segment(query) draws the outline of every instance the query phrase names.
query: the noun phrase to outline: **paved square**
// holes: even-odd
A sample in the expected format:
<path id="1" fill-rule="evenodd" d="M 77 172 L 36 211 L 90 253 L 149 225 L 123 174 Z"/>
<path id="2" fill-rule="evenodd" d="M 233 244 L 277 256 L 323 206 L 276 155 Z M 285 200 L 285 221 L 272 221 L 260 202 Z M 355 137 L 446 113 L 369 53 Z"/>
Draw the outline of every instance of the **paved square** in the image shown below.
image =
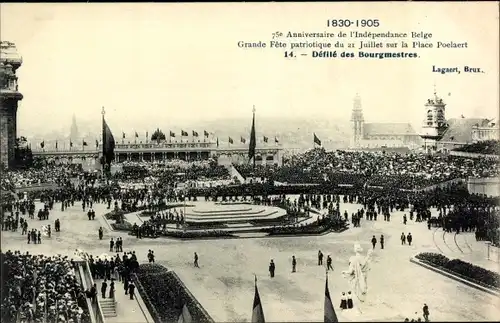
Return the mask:
<path id="1" fill-rule="evenodd" d="M 425 223 L 410 222 L 405 226 L 401 220 L 403 212 L 394 212 L 390 222 L 362 220 L 361 228 L 352 228 L 342 233 L 315 237 L 286 237 L 184 241 L 163 238 L 139 240 L 120 232 L 107 232 L 103 240 L 99 242 L 97 230 L 101 226 L 108 229 L 101 215 L 108 211 L 103 204 L 94 205 L 97 215 L 96 220 L 89 222 L 86 215 L 81 209 L 81 202 L 61 213 L 59 204 L 55 205 L 48 221 L 29 220 L 30 227 L 36 227 L 53 222 L 58 217 L 61 222 L 61 233 L 53 233 L 52 238 L 43 238 L 40 245 L 27 244 L 25 237 L 18 232 L 2 232 L 2 250 L 17 249 L 34 253 L 73 255 L 74 249 L 79 248 L 95 255 L 109 252 L 108 242 L 111 237 L 123 236 L 124 242 L 124 251 L 135 250 L 141 261 L 145 262 L 148 249 L 154 250 L 157 262 L 176 272 L 209 313 L 215 321 L 250 321 L 254 290 L 254 273 L 258 279 L 258 284 L 266 321 L 323 321 L 325 268 L 317 265 L 317 253 L 319 249 L 326 255 L 330 254 L 333 260 L 334 271 L 329 274 L 329 287 L 340 321 L 401 321 L 406 317 L 413 318 L 416 311 L 420 316 L 423 303 L 429 304 L 431 321 L 466 321 L 493 320 L 499 317 L 498 298 L 484 293 L 411 263 L 408 258 L 422 251 L 443 252 L 449 257 L 475 259 L 498 269 L 498 262 L 485 260 L 485 255 L 471 233 L 458 235 L 455 239 L 439 230 L 428 230 Z M 385 250 L 375 248 L 371 268 L 368 274 L 368 304 L 359 318 L 344 314 L 338 307 L 341 292 L 349 290 L 348 283 L 341 275 L 341 271 L 347 269 L 349 257 L 353 255 L 353 244 L 359 240 L 366 252 L 373 234 L 378 238 L 383 234 L 386 238 Z M 411 232 L 414 237 L 414 245 L 402 246 L 399 241 L 400 232 Z M 270 279 L 267 269 L 270 259 L 274 259 L 276 266 L 276 278 Z M 341 203 L 341 211 L 355 212 L 361 205 Z M 193 252 L 198 252 L 200 268 L 192 268 Z M 297 257 L 297 273 L 291 273 L 291 255 Z"/>

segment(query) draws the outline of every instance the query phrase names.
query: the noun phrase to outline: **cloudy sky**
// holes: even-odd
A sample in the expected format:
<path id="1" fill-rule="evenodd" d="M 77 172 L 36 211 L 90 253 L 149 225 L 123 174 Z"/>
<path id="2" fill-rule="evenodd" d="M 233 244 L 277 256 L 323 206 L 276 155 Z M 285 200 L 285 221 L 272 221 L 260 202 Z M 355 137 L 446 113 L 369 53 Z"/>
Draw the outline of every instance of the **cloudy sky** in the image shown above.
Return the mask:
<path id="1" fill-rule="evenodd" d="M 282 116 L 304 118 L 312 116 L 344 120 L 350 117 L 353 98 L 357 92 L 362 97 L 365 119 L 374 122 L 409 122 L 419 125 L 424 116 L 424 104 L 433 91 L 434 83 L 448 104 L 447 117 L 471 116 L 491 117 L 498 115 L 499 97 L 498 81 L 499 69 L 499 53 L 498 8 L 496 3 L 389 3 L 211 4 L 0 4 L 1 39 L 15 42 L 24 62 L 18 72 L 20 89 L 24 95 L 18 114 L 19 131 L 47 131 L 59 125 L 69 126 L 73 113 L 78 119 L 99 122 L 102 105 L 106 107 L 106 117 L 112 128 L 136 128 L 137 123 L 151 128 L 183 122 L 250 116 L 254 104 L 260 117 Z M 468 42 L 468 49 L 424 49 L 419 51 L 420 58 L 408 60 L 314 59 L 309 56 L 288 60 L 283 57 L 283 51 L 274 49 L 239 49 L 237 41 L 269 41 L 274 31 L 310 32 L 339 31 L 325 26 L 327 18 L 380 19 L 381 25 L 377 32 L 432 32 L 434 41 Z M 470 66 L 483 68 L 484 74 L 432 74 L 432 65 L 440 67 Z"/>

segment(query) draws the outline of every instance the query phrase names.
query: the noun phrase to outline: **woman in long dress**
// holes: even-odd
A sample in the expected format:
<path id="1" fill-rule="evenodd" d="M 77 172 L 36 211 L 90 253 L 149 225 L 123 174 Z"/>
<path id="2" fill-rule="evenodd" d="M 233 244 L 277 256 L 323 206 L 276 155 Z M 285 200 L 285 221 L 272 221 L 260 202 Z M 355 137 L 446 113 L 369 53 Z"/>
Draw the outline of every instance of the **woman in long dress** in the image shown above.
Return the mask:
<path id="1" fill-rule="evenodd" d="M 109 294 L 109 298 L 114 298 L 114 294 L 115 288 L 114 283 L 114 279 L 111 279 L 110 288 Z"/>

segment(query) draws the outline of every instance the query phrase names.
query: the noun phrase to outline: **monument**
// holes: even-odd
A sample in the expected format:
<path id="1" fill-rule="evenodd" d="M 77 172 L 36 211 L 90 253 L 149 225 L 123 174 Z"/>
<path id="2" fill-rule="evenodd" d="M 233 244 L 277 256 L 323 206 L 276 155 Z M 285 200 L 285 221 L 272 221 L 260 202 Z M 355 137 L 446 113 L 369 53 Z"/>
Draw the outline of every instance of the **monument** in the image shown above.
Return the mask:
<path id="1" fill-rule="evenodd" d="M 18 101 L 22 100 L 23 96 L 18 90 L 18 85 L 16 71 L 22 64 L 22 58 L 18 53 L 14 43 L 7 41 L 1 41 L 0 44 L 0 129 L 0 147 L 1 151 L 0 156 L 2 165 L 9 167 L 13 166 L 15 154 L 14 154 L 17 132 L 17 115 Z"/>
<path id="2" fill-rule="evenodd" d="M 368 251 L 366 256 L 361 254 L 363 249 L 359 243 L 355 243 L 354 248 L 355 255 L 349 258 L 349 269 L 342 272 L 343 277 L 348 279 L 350 290 L 354 293 L 353 304 L 353 308 L 342 312 L 343 316 L 350 319 L 358 320 L 359 317 L 367 318 L 374 313 L 366 313 L 370 306 L 366 300 L 368 288 L 367 281 L 367 273 L 370 269 L 371 256 L 373 252 L 372 248 Z"/>

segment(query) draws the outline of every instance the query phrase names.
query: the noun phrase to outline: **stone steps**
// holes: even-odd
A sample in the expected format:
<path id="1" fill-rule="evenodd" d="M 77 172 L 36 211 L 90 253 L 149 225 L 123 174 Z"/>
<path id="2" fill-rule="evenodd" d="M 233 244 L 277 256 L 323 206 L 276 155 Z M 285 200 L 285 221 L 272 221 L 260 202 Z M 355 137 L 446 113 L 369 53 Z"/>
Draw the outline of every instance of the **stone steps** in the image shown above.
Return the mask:
<path id="1" fill-rule="evenodd" d="M 116 309 L 116 302 L 114 299 L 110 298 L 103 299 L 101 298 L 100 297 L 99 301 L 104 317 L 115 317 L 117 316 Z"/>

